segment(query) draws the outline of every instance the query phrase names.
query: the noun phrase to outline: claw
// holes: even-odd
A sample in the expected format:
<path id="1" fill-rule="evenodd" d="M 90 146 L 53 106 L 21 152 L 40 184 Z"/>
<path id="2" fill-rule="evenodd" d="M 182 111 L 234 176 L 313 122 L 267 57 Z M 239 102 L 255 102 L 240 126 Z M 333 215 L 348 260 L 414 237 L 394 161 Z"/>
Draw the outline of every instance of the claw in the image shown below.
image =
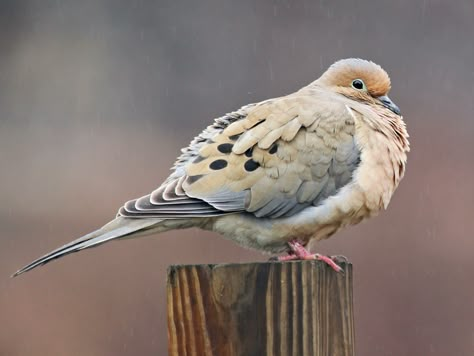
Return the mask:
<path id="1" fill-rule="evenodd" d="M 342 272 L 343 270 L 336 262 L 335 263 L 331 257 L 330 257 L 318 254 L 315 254 L 316 258 L 317 259 L 322 261 L 329 265 L 332 268 L 337 272 Z"/>

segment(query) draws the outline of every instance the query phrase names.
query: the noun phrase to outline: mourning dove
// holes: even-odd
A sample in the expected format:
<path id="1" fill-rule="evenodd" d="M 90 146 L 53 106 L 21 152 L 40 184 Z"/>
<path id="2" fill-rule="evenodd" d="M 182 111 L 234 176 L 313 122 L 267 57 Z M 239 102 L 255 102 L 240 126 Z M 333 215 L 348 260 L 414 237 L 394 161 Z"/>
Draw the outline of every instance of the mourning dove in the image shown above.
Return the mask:
<path id="1" fill-rule="evenodd" d="M 328 257 L 310 253 L 307 248 L 310 241 L 326 239 L 344 226 L 358 223 L 386 208 L 404 173 L 409 146 L 406 128 L 399 109 L 387 96 L 391 86 L 389 76 L 378 64 L 361 59 L 344 59 L 335 63 L 318 79 L 295 93 L 249 105 L 218 118 L 183 149 L 173 168 L 171 174 L 158 189 L 143 197 L 126 202 L 120 209 L 116 218 L 101 228 L 57 249 L 38 259 L 16 272 L 15 276 L 62 256 L 114 240 L 185 228 L 196 227 L 217 232 L 243 246 L 273 254 L 288 253 L 279 260 L 302 259 L 322 259 L 338 270 L 338 266 Z"/>

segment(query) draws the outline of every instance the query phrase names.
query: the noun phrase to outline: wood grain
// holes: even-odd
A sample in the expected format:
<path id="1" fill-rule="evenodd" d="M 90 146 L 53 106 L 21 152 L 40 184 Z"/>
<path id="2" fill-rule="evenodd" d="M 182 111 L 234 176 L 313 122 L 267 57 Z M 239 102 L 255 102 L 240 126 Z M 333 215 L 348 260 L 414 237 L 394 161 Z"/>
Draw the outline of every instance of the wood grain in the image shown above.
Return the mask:
<path id="1" fill-rule="evenodd" d="M 168 270 L 167 292 L 168 300 L 168 334 L 169 356 L 354 356 L 354 335 L 352 293 L 352 265 L 343 263 L 344 274 L 335 272 L 324 263 L 317 261 L 298 261 L 238 264 L 170 266 Z"/>

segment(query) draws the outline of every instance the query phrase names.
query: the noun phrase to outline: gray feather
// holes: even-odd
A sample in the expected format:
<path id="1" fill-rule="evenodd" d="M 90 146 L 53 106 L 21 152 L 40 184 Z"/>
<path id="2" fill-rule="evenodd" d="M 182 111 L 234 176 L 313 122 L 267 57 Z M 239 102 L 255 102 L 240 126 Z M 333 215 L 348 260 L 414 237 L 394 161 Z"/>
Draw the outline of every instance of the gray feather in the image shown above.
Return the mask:
<path id="1" fill-rule="evenodd" d="M 45 264 L 53 260 L 61 257 L 65 255 L 85 249 L 97 246 L 113 239 L 120 238 L 131 234 L 140 232 L 149 228 L 160 221 L 156 219 L 128 219 L 119 217 L 99 229 L 69 243 L 39 258 L 17 271 L 12 277 L 15 277 L 34 268 Z"/>

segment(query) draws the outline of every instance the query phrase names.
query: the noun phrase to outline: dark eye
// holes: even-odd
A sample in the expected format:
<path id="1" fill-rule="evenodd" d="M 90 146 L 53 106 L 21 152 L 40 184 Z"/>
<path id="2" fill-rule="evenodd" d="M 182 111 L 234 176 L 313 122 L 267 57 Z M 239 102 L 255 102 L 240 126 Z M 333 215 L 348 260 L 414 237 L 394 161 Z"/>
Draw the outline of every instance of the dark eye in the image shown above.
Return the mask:
<path id="1" fill-rule="evenodd" d="M 365 90 L 365 85 L 363 81 L 359 79 L 356 79 L 352 81 L 352 86 L 354 89 L 361 90 Z"/>

